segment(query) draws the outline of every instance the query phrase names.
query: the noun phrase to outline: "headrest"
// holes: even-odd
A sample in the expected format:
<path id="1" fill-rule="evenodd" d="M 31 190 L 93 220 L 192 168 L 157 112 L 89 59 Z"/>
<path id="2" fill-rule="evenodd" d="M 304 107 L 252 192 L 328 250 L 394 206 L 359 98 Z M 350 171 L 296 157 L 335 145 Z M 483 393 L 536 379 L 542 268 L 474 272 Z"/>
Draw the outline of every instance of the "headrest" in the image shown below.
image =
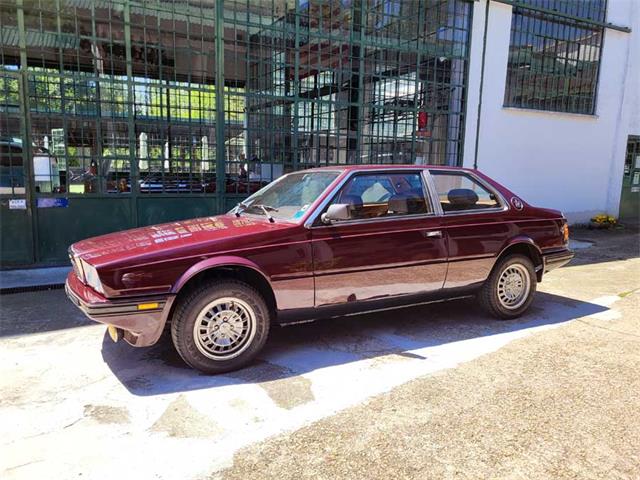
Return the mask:
<path id="1" fill-rule="evenodd" d="M 355 209 L 364 207 L 363 206 L 363 202 L 361 197 L 357 195 L 343 195 L 341 198 L 340 203 L 350 205 L 350 206 Z"/>
<path id="2" fill-rule="evenodd" d="M 478 202 L 479 198 L 477 194 L 473 190 L 469 189 L 453 189 L 448 192 L 448 199 L 449 203 L 453 206 L 462 207 L 470 207 L 474 205 Z"/>
<path id="3" fill-rule="evenodd" d="M 391 197 L 388 202 L 388 210 L 392 212 L 401 214 L 422 213 L 426 212 L 425 204 L 425 200 L 423 196 L 416 194 L 410 193 L 408 194 L 396 194 Z"/>
<path id="4" fill-rule="evenodd" d="M 409 213 L 408 197 L 406 195 L 398 194 L 393 196 L 389 198 L 388 203 L 388 211 L 395 213 L 404 214 Z"/>

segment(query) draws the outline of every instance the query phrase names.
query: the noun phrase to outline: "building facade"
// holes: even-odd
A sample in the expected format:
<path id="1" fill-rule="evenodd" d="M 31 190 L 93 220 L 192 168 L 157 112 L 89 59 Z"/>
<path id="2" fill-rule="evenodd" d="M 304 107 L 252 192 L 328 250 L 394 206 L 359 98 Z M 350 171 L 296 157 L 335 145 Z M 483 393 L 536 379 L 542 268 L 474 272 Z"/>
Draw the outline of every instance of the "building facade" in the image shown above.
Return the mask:
<path id="1" fill-rule="evenodd" d="M 474 5 L 473 32 L 464 158 L 464 166 L 474 166 L 508 185 L 533 204 L 562 210 L 571 223 L 584 223 L 599 212 L 613 215 L 628 223 L 638 223 L 640 213 L 640 161 L 638 157 L 640 126 L 640 2 L 633 0 L 529 0 L 512 2 L 480 2 Z M 480 60 L 484 45 L 485 54 L 484 69 Z M 478 32 L 485 32 L 486 39 L 479 38 Z"/>
<path id="2" fill-rule="evenodd" d="M 639 150 L 628 150 L 639 134 L 638 4 L 632 0 L 465 0 L 0 0 L 0 216 L 0 266 L 56 264 L 65 261 L 67 245 L 79 239 L 116 230 L 222 212 L 282 173 L 315 166 L 358 163 L 419 163 L 476 166 L 517 191 L 532 203 L 562 209 L 573 222 L 580 222 L 601 211 L 617 215 L 622 204 L 630 219 L 637 215 L 634 176 L 640 168 Z"/>

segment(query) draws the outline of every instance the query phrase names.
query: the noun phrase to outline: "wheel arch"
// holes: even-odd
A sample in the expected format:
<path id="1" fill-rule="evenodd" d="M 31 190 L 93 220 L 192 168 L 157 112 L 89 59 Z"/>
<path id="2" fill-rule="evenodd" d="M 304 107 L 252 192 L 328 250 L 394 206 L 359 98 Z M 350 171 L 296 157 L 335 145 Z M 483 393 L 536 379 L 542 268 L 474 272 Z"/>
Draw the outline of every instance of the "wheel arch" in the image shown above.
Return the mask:
<path id="1" fill-rule="evenodd" d="M 184 292 L 198 285 L 216 278 L 227 278 L 240 280 L 252 286 L 262 294 L 268 306 L 274 314 L 277 310 L 277 304 L 274 291 L 268 276 L 253 262 L 245 258 L 228 256 L 224 256 L 203 260 L 197 263 L 184 272 L 174 284 L 171 291 L 174 294 L 178 297 Z"/>
<path id="2" fill-rule="evenodd" d="M 542 279 L 543 271 L 544 269 L 542 253 L 531 237 L 521 236 L 512 239 L 506 244 L 496 258 L 496 264 L 503 258 L 508 255 L 515 254 L 521 254 L 526 256 L 532 260 L 536 274 L 536 278 L 539 283 Z"/>

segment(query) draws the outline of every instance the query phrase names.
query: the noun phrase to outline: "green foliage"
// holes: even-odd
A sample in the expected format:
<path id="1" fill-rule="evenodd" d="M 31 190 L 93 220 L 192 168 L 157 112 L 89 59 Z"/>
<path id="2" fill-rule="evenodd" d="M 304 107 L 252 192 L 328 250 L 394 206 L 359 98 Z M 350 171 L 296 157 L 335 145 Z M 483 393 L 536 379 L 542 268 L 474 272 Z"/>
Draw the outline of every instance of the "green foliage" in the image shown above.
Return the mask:
<path id="1" fill-rule="evenodd" d="M 100 111 L 102 116 L 123 117 L 128 113 L 129 98 L 126 77 L 118 76 L 102 76 L 98 77 L 82 72 L 69 72 L 65 75 L 60 75 L 57 70 L 34 67 L 29 67 L 29 93 L 31 109 L 35 112 L 80 115 L 97 115 Z M 183 121 L 215 123 L 216 93 L 215 85 L 210 85 L 180 82 L 173 82 L 168 85 L 157 80 L 147 80 L 134 78 L 134 112 L 141 117 L 164 119 L 176 120 Z M 241 122 L 244 118 L 245 101 L 244 89 L 225 87 L 225 120 Z M 0 105 L 19 105 L 19 85 L 17 79 L 10 77 L 0 77 Z"/>

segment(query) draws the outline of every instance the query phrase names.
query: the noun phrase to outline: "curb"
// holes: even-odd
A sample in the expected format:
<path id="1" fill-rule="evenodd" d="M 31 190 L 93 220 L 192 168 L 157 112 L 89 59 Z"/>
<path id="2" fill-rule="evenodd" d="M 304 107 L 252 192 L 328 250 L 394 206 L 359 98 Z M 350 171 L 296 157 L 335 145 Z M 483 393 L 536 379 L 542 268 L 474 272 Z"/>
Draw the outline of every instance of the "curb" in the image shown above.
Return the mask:
<path id="1" fill-rule="evenodd" d="M 31 292 L 63 289 L 65 285 L 64 283 L 48 284 L 26 286 L 12 287 L 0 288 L 0 295 L 6 295 L 11 294 Z"/>

